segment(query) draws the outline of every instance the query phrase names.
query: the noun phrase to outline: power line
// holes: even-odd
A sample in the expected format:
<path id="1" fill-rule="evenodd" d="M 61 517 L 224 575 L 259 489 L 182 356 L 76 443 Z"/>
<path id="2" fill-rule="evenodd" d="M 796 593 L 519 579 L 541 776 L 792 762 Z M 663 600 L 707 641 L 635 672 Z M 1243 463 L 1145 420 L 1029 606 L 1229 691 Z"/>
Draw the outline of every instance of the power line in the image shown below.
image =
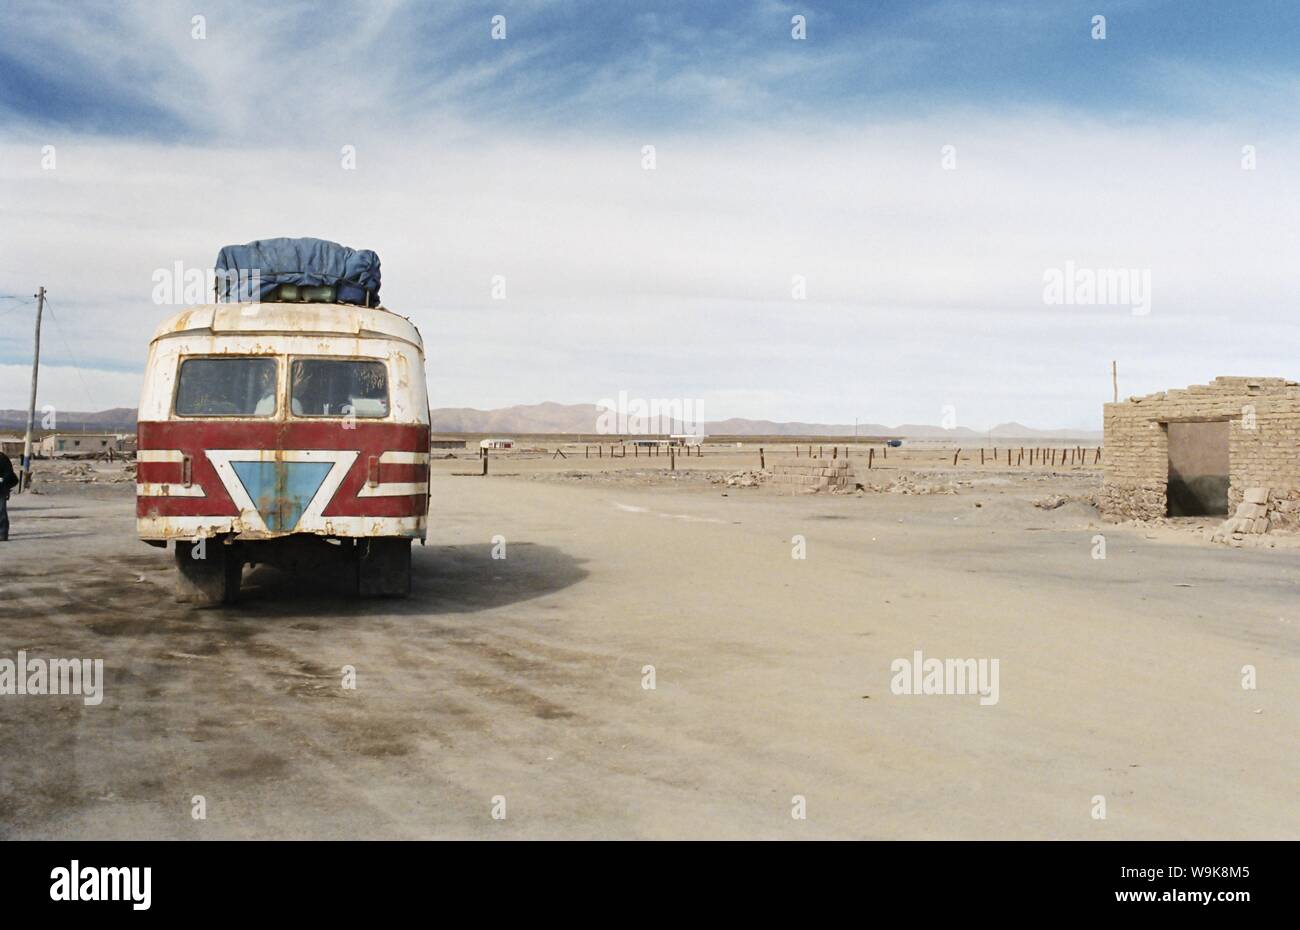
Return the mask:
<path id="1" fill-rule="evenodd" d="M 18 305 L 8 307 L 0 311 L 0 316 L 23 309 L 25 305 L 31 305 L 33 301 L 29 298 L 24 298 L 14 295 L 0 295 L 0 299 L 5 299 L 17 301 Z"/>
<path id="2" fill-rule="evenodd" d="M 59 322 L 52 309 L 51 302 L 47 296 L 45 302 L 45 307 L 54 323 L 60 338 L 66 349 L 85 391 L 85 397 L 90 406 L 94 406 L 93 393 L 87 383 L 78 358 L 72 348 Z"/>

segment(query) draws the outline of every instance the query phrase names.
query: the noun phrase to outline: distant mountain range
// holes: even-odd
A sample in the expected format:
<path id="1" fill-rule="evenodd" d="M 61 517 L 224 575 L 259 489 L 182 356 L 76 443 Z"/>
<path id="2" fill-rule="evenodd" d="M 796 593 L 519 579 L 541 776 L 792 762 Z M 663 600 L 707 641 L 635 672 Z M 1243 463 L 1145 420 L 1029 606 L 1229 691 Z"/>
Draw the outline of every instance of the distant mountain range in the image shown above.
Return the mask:
<path id="1" fill-rule="evenodd" d="M 933 425 L 907 424 L 896 426 L 868 423 L 854 424 L 831 424 L 731 418 L 704 423 L 704 431 L 709 435 L 764 436 L 849 436 L 947 440 L 980 439 L 1101 439 L 1100 431 L 1057 429 L 1036 429 L 1013 422 L 1000 424 L 987 431 L 978 431 L 963 427 L 948 429 Z M 489 410 L 466 408 L 436 408 L 432 410 L 431 430 L 437 433 L 504 434 L 595 434 L 603 416 L 608 420 L 609 414 L 593 404 L 563 404 L 546 402 Z M 75 430 L 134 431 L 137 411 L 130 408 L 115 408 L 93 413 L 59 412 L 57 428 Z M 20 430 L 25 426 L 26 411 L 0 410 L 0 431 Z M 674 422 L 669 432 L 680 432 L 682 427 Z"/>
<path id="2" fill-rule="evenodd" d="M 90 413 L 56 411 L 55 427 L 59 430 L 119 432 L 134 432 L 136 425 L 136 408 L 113 408 L 103 411 Z M 0 431 L 9 432 L 25 430 L 27 414 L 25 410 L 0 410 Z M 38 408 L 36 412 L 36 429 L 42 432 L 41 423 L 44 416 L 42 410 Z"/>
<path id="3" fill-rule="evenodd" d="M 987 431 L 978 431 L 963 427 L 948 429 L 933 425 L 907 424 L 892 426 L 870 423 L 846 424 L 842 425 L 795 422 L 778 422 L 733 418 L 706 424 L 706 433 L 729 435 L 830 436 L 892 437 L 943 440 L 992 438 L 997 439 L 1100 439 L 1102 434 L 1098 431 L 1059 429 L 1036 429 L 1014 422 L 1000 424 Z"/>
<path id="4" fill-rule="evenodd" d="M 978 431 L 963 427 L 948 429 L 933 425 L 909 424 L 890 426 L 872 423 L 834 424 L 729 418 L 721 421 L 705 421 L 704 430 L 707 435 L 768 436 L 879 436 L 942 440 L 991 438 L 1000 439 L 1101 439 L 1100 431 L 1058 429 L 1037 429 L 1013 422 L 1001 424 L 988 431 Z M 432 428 L 437 432 L 494 433 L 510 434 L 555 433 L 591 434 L 597 432 L 602 417 L 610 419 L 609 413 L 593 404 L 566 405 L 548 402 L 483 411 L 472 408 L 437 408 L 432 411 Z M 680 424 L 672 423 L 669 432 L 683 431 Z"/>

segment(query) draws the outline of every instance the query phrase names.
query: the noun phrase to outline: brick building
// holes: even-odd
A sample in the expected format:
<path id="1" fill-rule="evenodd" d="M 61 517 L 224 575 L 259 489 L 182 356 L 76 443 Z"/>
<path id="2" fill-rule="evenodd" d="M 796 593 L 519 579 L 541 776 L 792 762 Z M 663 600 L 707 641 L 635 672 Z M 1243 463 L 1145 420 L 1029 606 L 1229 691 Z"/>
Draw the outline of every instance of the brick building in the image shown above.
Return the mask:
<path id="1" fill-rule="evenodd" d="M 1261 533 L 1271 528 L 1291 527 L 1300 521 L 1300 383 L 1282 378 L 1218 377 L 1214 382 L 1104 405 L 1105 454 L 1104 484 L 1098 506 L 1111 519 L 1148 519 L 1166 516 L 1233 515 L 1225 524 L 1228 532 Z"/>
<path id="2" fill-rule="evenodd" d="M 36 451 L 41 457 L 50 458 L 91 454 L 98 454 L 134 451 L 136 439 L 135 435 L 107 433 L 53 433 L 43 436 L 39 441 Z"/>

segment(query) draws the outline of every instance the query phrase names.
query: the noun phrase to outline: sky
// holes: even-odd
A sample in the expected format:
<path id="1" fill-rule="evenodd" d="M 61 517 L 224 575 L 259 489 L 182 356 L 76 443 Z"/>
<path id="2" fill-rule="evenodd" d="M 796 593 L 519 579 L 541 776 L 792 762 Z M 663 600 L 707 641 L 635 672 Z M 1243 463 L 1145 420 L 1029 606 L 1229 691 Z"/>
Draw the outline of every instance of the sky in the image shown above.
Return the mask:
<path id="1" fill-rule="evenodd" d="M 705 417 L 985 427 L 1012 420 L 1036 427 L 1098 429 L 1116 360 L 1122 397 L 1203 382 L 1222 374 L 1297 377 L 1296 254 L 1300 239 L 1300 4 L 1041 0 L 1037 2 L 619 2 L 115 3 L 90 7 L 9 0 L 0 17 L 0 410 L 27 405 L 36 286 L 49 291 L 39 403 L 76 411 L 136 405 L 151 332 L 183 305 L 156 302 L 156 273 L 210 268 L 221 245 L 277 236 L 315 236 L 380 253 L 384 304 L 422 329 L 432 405 L 488 408 L 545 401 L 588 403 L 614 396 L 696 399 Z"/>

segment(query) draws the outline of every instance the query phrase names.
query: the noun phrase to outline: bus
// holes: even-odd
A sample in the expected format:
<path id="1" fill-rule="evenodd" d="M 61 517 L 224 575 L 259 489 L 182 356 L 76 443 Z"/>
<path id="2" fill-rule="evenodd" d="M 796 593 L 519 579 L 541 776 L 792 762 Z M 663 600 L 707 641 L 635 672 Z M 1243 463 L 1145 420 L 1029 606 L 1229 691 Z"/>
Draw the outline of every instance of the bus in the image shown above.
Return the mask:
<path id="1" fill-rule="evenodd" d="M 407 596 L 411 588 L 411 542 L 426 538 L 429 495 L 429 411 L 421 336 L 410 320 L 381 307 L 274 299 L 293 290 L 287 287 L 261 299 L 193 306 L 161 323 L 150 342 L 137 426 L 137 528 L 140 539 L 157 547 L 173 543 L 179 600 L 226 604 L 238 598 L 244 566 L 263 564 L 328 572 L 360 596 Z"/>

